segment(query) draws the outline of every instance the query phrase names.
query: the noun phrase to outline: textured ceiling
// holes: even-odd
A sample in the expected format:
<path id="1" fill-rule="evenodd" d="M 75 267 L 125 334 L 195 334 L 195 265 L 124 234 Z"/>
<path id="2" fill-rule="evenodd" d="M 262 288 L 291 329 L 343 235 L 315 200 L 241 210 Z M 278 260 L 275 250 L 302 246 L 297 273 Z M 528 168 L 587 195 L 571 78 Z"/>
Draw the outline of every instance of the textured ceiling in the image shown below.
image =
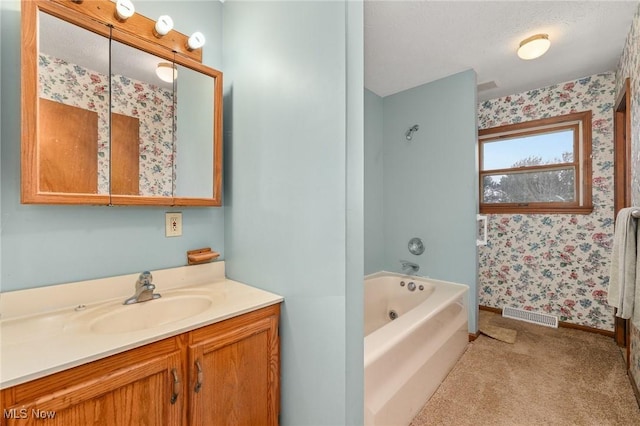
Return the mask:
<path id="1" fill-rule="evenodd" d="M 601 72 L 615 70 L 634 16 L 638 8 L 639 1 L 455 1 L 416 0 L 412 1 L 365 0 L 364 7 L 365 47 L 365 87 L 383 97 L 469 69 L 476 70 L 478 86 L 495 81 L 497 87 L 478 91 L 478 99 L 484 100 L 545 86 Z M 515 53 L 521 40 L 536 33 L 548 33 L 552 46 L 542 58 L 529 61 L 520 60 Z"/>

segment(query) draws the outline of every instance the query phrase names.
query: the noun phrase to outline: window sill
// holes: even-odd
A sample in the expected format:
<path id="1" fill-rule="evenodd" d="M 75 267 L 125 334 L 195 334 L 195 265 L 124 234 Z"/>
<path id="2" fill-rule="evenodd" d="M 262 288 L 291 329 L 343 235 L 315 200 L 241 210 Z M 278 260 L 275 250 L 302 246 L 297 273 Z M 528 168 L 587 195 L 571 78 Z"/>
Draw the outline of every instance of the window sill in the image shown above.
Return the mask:
<path id="1" fill-rule="evenodd" d="M 593 206 L 579 206 L 563 207 L 557 206 L 551 207 L 539 206 L 541 207 L 505 205 L 498 206 L 496 205 L 484 205 L 480 204 L 480 214 L 576 214 L 585 215 L 593 213 Z"/>

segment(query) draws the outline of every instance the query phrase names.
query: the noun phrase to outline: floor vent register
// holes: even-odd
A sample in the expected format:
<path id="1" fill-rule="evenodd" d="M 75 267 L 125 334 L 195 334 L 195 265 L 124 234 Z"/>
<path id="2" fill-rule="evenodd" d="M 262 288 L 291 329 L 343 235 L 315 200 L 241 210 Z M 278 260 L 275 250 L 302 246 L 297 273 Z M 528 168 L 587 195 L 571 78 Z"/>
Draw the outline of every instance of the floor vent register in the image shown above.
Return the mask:
<path id="1" fill-rule="evenodd" d="M 554 328 L 558 328 L 558 317 L 553 315 L 545 314 L 509 307 L 504 307 L 502 313 L 502 317 L 509 318 L 519 320 L 531 323 Z"/>

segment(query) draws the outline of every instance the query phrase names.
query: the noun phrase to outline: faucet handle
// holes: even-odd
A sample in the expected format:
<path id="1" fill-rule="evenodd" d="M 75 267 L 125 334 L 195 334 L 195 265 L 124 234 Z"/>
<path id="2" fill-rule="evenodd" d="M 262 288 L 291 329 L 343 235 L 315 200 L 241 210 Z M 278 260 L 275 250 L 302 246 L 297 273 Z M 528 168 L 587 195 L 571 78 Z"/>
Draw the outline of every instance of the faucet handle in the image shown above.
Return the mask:
<path id="1" fill-rule="evenodd" d="M 152 274 L 148 271 L 144 271 L 139 275 L 138 282 L 142 283 L 143 284 L 149 284 L 151 283 L 153 279 Z"/>
<path id="2" fill-rule="evenodd" d="M 162 297 L 160 294 L 154 293 L 156 286 L 151 282 L 153 278 L 149 271 L 143 271 L 139 276 L 135 284 L 135 294 L 131 297 L 125 300 L 124 303 L 126 305 L 142 302 L 155 299 Z"/>

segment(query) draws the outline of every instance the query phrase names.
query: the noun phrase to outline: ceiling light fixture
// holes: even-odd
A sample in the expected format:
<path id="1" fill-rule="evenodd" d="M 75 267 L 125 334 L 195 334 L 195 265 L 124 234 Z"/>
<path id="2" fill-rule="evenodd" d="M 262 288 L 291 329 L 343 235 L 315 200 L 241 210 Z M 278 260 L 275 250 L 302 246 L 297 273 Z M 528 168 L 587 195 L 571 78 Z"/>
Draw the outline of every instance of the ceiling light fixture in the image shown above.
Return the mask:
<path id="1" fill-rule="evenodd" d="M 548 50 L 550 46 L 550 42 L 547 34 L 537 34 L 522 41 L 518 50 L 517 53 L 520 58 L 525 60 L 529 60 L 537 58 L 541 56 Z"/>
<path id="2" fill-rule="evenodd" d="M 156 72 L 157 76 L 163 81 L 170 83 L 174 81 L 177 77 L 177 71 L 176 66 L 172 64 L 167 62 L 162 62 L 157 65 Z"/>

